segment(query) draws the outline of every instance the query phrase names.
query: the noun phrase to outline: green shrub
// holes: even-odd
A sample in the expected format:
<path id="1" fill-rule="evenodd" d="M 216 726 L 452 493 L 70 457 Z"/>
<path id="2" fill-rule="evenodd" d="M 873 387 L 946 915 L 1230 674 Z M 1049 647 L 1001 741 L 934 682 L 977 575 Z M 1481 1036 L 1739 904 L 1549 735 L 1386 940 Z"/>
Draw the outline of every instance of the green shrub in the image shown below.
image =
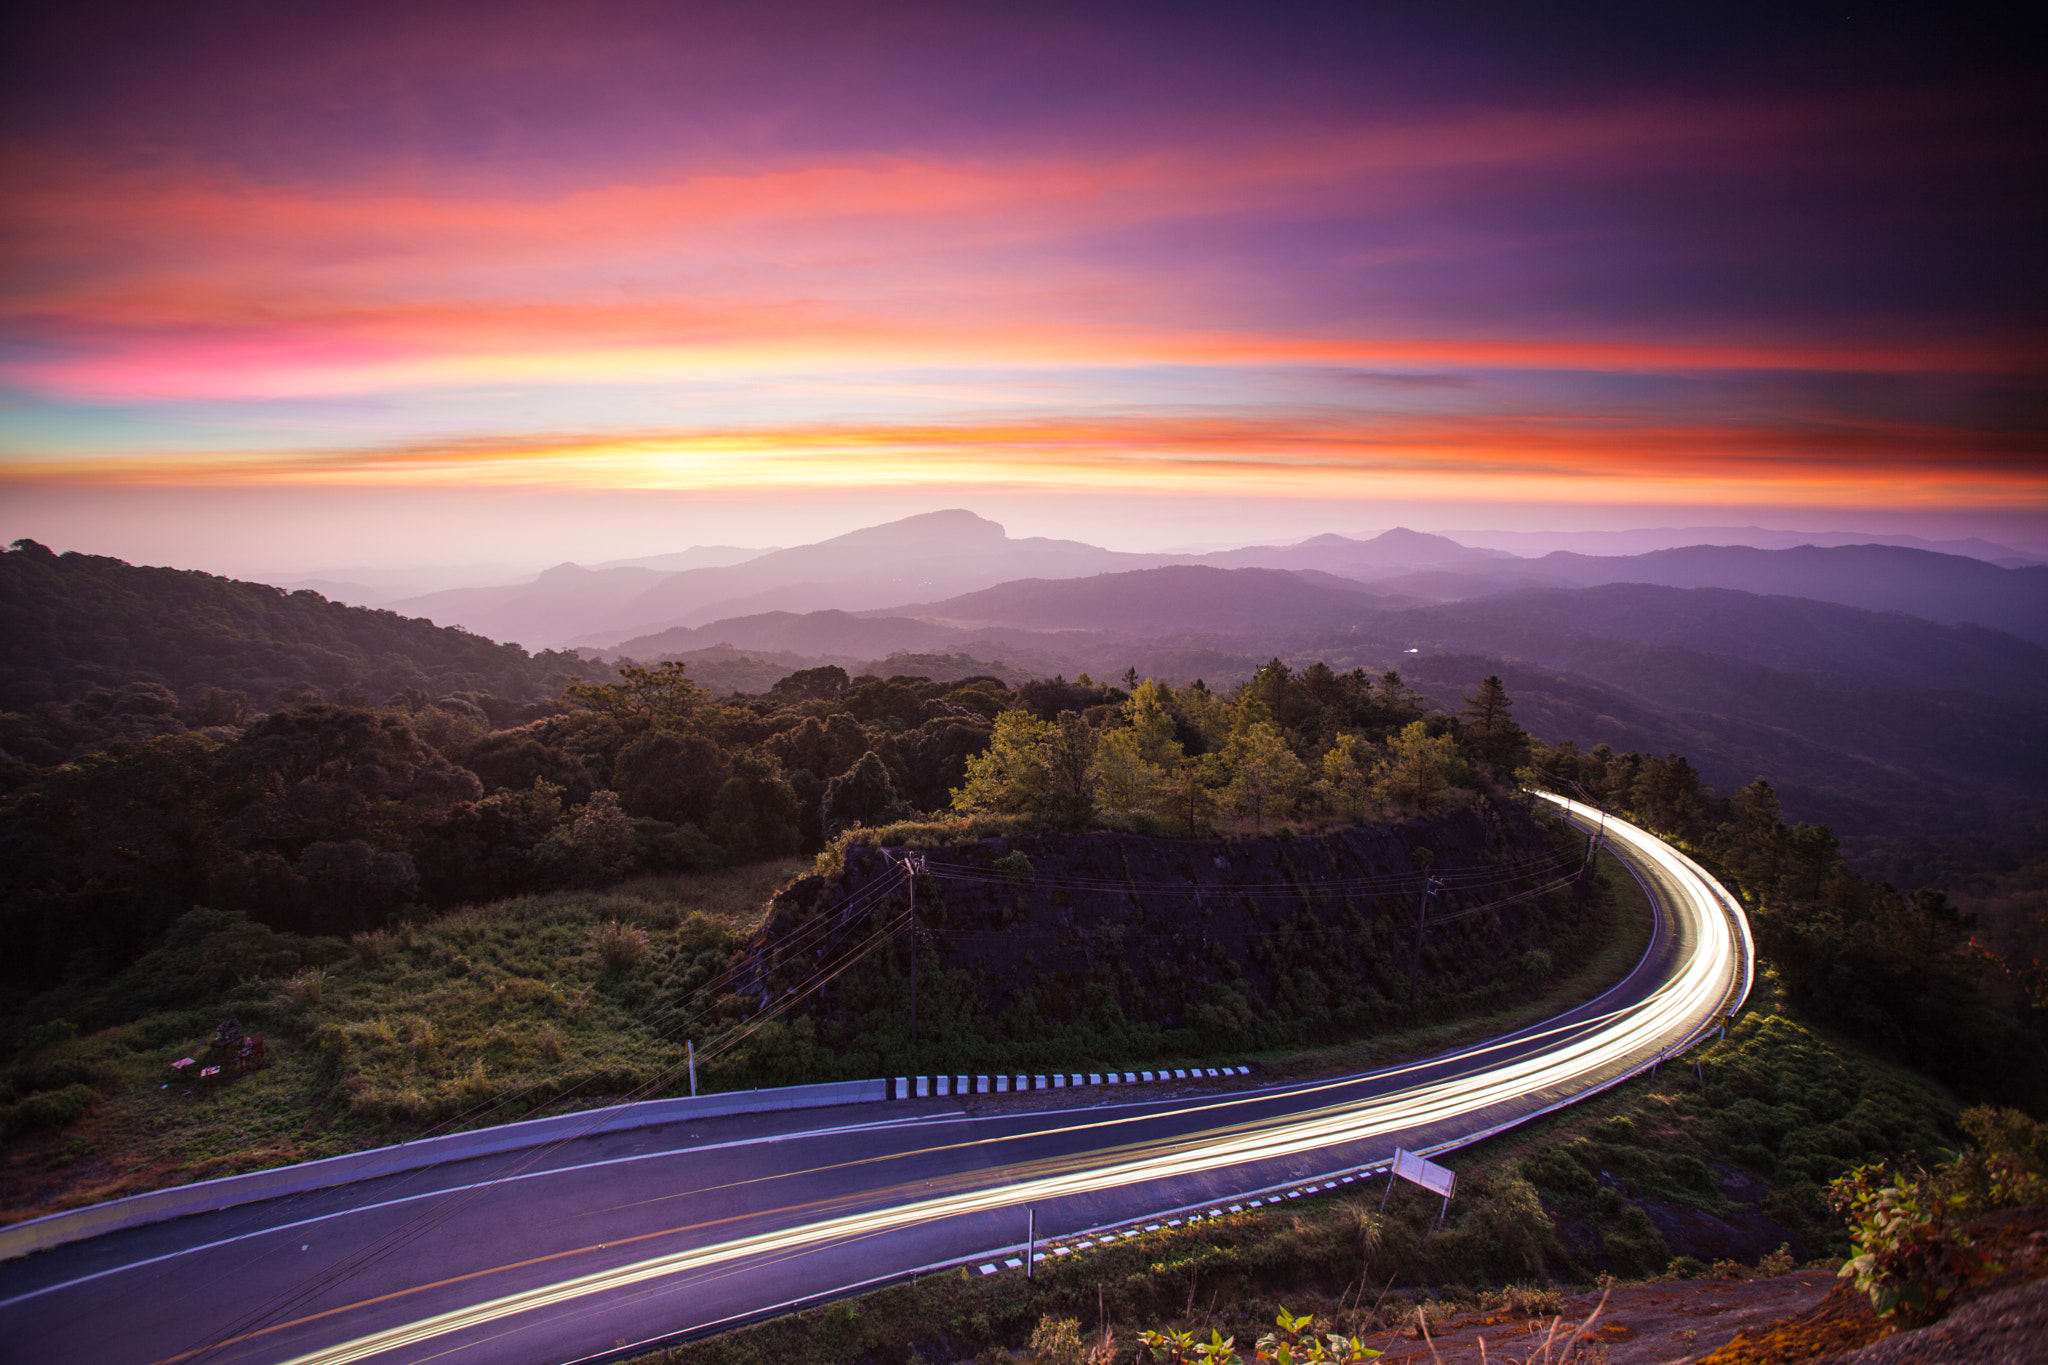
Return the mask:
<path id="1" fill-rule="evenodd" d="M 320 1004 L 327 977 L 323 969 L 314 967 L 302 969 L 279 986 L 278 1003 L 288 1009 L 298 1011 L 308 1010 Z"/>
<path id="2" fill-rule="evenodd" d="M 1029 857 L 1020 851 L 1014 851 L 995 860 L 991 865 L 994 870 L 1013 882 L 1028 882 L 1034 876 L 1034 867 Z"/>
<path id="3" fill-rule="evenodd" d="M 66 1041 L 77 1036 L 79 1028 L 74 1024 L 62 1018 L 31 1025 L 19 1033 L 14 1050 L 23 1055 L 31 1054 L 51 1045 Z"/>
<path id="4" fill-rule="evenodd" d="M 59 1090 L 40 1092 L 0 1108 L 0 1136 L 9 1139 L 26 1132 L 63 1127 L 83 1115 L 97 1099 L 97 1092 L 86 1084 L 71 1084 Z"/>
<path id="5" fill-rule="evenodd" d="M 636 926 L 626 925 L 615 919 L 592 926 L 586 935 L 590 948 L 598 957 L 606 972 L 628 971 L 648 961 L 652 955 L 652 941 L 647 931 Z"/>
<path id="6" fill-rule="evenodd" d="M 1081 1340 L 1078 1319 L 1060 1318 L 1049 1314 L 1042 1316 L 1030 1339 L 1029 1347 L 1034 1365 L 1087 1365 L 1087 1351 Z"/>
<path id="7" fill-rule="evenodd" d="M 1923 1323 L 1939 1317 L 1955 1292 L 1983 1276 L 1989 1268 L 1969 1237 L 1955 1226 L 1955 1205 L 1924 1175 L 1914 1178 L 1879 1167 L 1859 1167 L 1828 1186 L 1828 1203 L 1848 1216 L 1856 1255 L 1842 1266 L 1840 1276 L 1854 1280 L 1880 1318 L 1896 1314 L 1907 1323 Z"/>

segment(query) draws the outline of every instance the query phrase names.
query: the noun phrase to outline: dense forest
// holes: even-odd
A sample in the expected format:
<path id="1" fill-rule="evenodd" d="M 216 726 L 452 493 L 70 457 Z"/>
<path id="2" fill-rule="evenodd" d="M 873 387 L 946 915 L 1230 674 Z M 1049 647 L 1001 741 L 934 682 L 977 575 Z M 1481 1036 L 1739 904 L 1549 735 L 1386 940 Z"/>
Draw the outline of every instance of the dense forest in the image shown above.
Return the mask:
<path id="1" fill-rule="evenodd" d="M 289 706 L 231 724 L 112 740 L 65 763 L 27 770 L 0 806 L 0 911 L 16 949 L 5 970 L 10 989 L 33 992 L 108 980 L 194 906 L 239 913 L 273 929 L 309 936 L 350 934 L 405 916 L 539 889 L 607 883 L 635 872 L 700 870 L 819 849 L 842 830 L 954 809 L 985 809 L 1076 827 L 1104 812 L 1132 828 L 1203 833 L 1237 817 L 1258 829 L 1311 810 L 1362 812 L 1382 801 L 1423 811 L 1455 800 L 1470 777 L 1455 718 L 1425 719 L 1398 680 L 1275 668 L 1234 699 L 1143 683 L 1131 691 L 1087 681 L 1030 681 L 1013 690 L 996 679 L 850 678 L 837 666 L 798 672 L 757 697 L 709 698 L 680 665 L 624 667 L 615 681 L 574 683 L 537 718 L 499 729 L 491 713 L 521 710 L 492 696 L 394 697 L 376 708 L 325 701 Z"/>
<path id="2" fill-rule="evenodd" d="M 551 700 L 571 681 L 607 677 L 611 671 L 567 651 L 536 654 L 419 619 L 334 603 L 311 591 L 292 591 L 190 571 L 132 566 L 114 558 L 70 553 L 60 556 L 29 539 L 0 554 L 0 746 L 0 782 L 19 783 L 29 767 L 52 765 L 121 739 L 136 740 L 194 729 L 242 726 L 259 714 L 317 701 L 360 706 L 396 699 L 414 709 L 431 697 L 466 701 L 499 725 L 511 722 L 526 704 Z"/>
<path id="3" fill-rule="evenodd" d="M 58 1018 L 91 1029 L 148 1006 L 139 965 L 152 954 L 245 924 L 268 931 L 256 969 L 267 975 L 345 954 L 345 937 L 508 896 L 813 853 L 894 824 L 969 816 L 1025 828 L 1197 837 L 1337 829 L 1515 805 L 1518 785 L 1541 781 L 1606 804 L 1679 841 L 1724 874 L 1754 909 L 1760 948 L 1794 1003 L 1922 1066 L 1971 1096 L 2038 1103 L 2045 1071 L 2025 965 L 2036 931 L 2024 886 L 2007 897 L 1996 935 L 1937 890 L 1903 893 L 1853 873 L 1826 828 L 1788 823 L 1764 782 L 1718 798 L 1684 759 L 1543 744 L 1522 731 L 1500 678 L 1474 679 L 1455 714 L 1428 708 L 1398 674 L 1268 663 L 1238 687 L 1170 686 L 1128 672 L 1119 680 L 849 675 L 836 665 L 794 671 L 758 693 L 713 697 L 681 663 L 613 669 L 257 586 L 22 546 L 0 558 L 7 621 L 0 813 L 0 925 L 13 949 L 0 973 L 0 1011 L 25 1028 Z"/>

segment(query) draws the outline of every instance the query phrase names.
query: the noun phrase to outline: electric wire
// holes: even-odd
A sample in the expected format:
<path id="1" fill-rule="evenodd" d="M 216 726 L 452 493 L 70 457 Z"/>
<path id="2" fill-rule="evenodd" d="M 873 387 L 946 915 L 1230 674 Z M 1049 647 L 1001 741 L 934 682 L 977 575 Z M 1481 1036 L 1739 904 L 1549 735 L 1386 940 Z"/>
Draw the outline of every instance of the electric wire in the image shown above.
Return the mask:
<path id="1" fill-rule="evenodd" d="M 215 1333 L 188 1358 L 196 1362 L 222 1343 L 234 1339 L 254 1325 L 341 1282 L 459 1214 L 490 1190 L 492 1182 L 487 1180 L 438 1207 L 424 1210 L 341 1262 L 278 1293 Z M 721 1038 L 706 1060 L 723 1054 L 854 965 L 909 920 L 907 912 L 869 934 L 860 947 L 827 972 L 817 972 L 791 989 L 788 997 L 747 1020 L 747 1026 Z M 857 913 L 900 887 L 909 877 L 906 873 L 867 886 L 811 920 L 804 928 L 813 941 L 857 923 Z M 589 1132 L 604 1111 L 592 1111 L 591 1122 L 577 1126 L 552 1141 L 524 1150 L 513 1162 L 499 1168 L 490 1180 L 499 1181 L 522 1173 Z M 628 1093 L 626 1104 L 658 1092 L 683 1068 L 674 1065 Z M 637 1046 L 643 1051 L 704 1017 L 707 1009 Z M 718 974 L 728 984 L 743 972 L 739 967 Z M 700 999 L 711 982 L 691 993 L 691 999 Z M 485 1112 L 492 1112 L 508 1101 L 502 1100 Z"/>
<path id="2" fill-rule="evenodd" d="M 713 1013 L 720 998 L 714 993 L 751 972 L 764 979 L 802 952 L 824 958 L 835 935 L 857 924 L 859 913 L 909 882 L 912 872 L 900 868 L 897 875 L 870 884 L 824 912 L 812 914 L 785 940 L 762 944 L 774 957 L 762 965 L 745 956 L 690 992 L 682 1001 L 671 1002 L 638 1022 L 644 1039 L 625 1055 L 629 1060 Z M 278 1295 L 217 1335 L 215 1342 L 230 1340 L 252 1325 L 343 1280 L 459 1214 L 489 1189 L 487 1181 L 440 1208 L 425 1211 L 337 1266 Z M 911 922 L 907 910 L 873 930 L 830 965 L 821 965 L 775 1000 L 708 1044 L 700 1059 L 708 1064 L 727 1054 L 855 966 Z M 1469 881 L 1502 879 L 1562 865 L 1567 859 L 1557 854 L 1547 858 L 1427 873 L 1206 889 L 1212 894 L 1299 897 L 1306 891 L 1406 890 L 1432 879 L 1447 890 Z M 1137 894 L 1142 892 L 1201 895 L 1204 889 L 1192 883 L 1148 883 L 1126 880 L 1056 877 L 1042 880 L 1053 887 Z M 567 1059 L 544 1076 L 435 1125 L 441 1130 L 494 1113 L 539 1089 L 571 1064 Z M 519 1174 L 586 1134 L 591 1125 L 582 1125 L 546 1144 L 530 1149 L 493 1179 Z M 944 880 L 991 883 L 1010 879 L 971 867 L 920 860 L 926 874 Z M 1438 919 L 1459 918 L 1525 900 L 1577 879 L 1569 878 Z M 684 1067 L 675 1063 L 629 1092 L 626 1102 L 661 1091 Z M 667 1023 L 688 1004 L 703 1001 L 708 993 L 713 1003 L 652 1034 L 655 1022 Z"/>

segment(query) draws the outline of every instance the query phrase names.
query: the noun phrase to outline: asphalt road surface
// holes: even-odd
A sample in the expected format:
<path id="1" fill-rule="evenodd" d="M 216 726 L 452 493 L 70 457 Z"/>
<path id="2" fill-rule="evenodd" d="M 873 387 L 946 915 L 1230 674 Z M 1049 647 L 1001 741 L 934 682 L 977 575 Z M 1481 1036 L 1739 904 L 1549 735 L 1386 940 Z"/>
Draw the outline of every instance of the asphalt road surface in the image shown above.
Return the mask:
<path id="1" fill-rule="evenodd" d="M 0 1360 L 118 1365 L 439 1362 L 450 1365 L 572 1361 L 912 1272 L 1019 1256 L 1031 1210 L 1040 1240 L 1213 1209 L 1357 1172 L 1402 1148 L 1430 1151 L 1585 1096 L 1692 1038 L 1739 1004 L 1750 977 L 1746 930 L 1718 888 L 1651 835 L 1608 821 L 1608 846 L 1646 886 L 1658 916 L 1651 947 L 1627 979 L 1596 1000 L 1535 1027 L 1442 1057 L 1362 1075 L 1254 1089 L 1159 1088 L 1135 1103 L 1111 1089 L 1094 1102 L 1048 1109 L 1031 1094 L 994 1101 L 908 1101 L 686 1122 L 463 1162 L 109 1234 L 0 1266 Z"/>

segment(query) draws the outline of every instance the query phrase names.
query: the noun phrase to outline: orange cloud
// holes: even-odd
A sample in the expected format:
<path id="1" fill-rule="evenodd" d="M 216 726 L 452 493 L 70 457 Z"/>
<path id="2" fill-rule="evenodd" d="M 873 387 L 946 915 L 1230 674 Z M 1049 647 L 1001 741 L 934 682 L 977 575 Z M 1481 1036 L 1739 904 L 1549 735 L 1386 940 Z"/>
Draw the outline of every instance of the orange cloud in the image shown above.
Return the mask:
<path id="1" fill-rule="evenodd" d="M 1881 135 L 1913 111 L 1783 100 L 1476 113 L 1414 126 L 1248 135 L 1235 145 L 943 161 L 895 155 L 674 176 L 537 194 L 517 186 L 437 192 L 384 184 L 312 189 L 224 181 L 195 171 L 111 173 L 13 153 L 6 292 L 0 322 L 24 342 L 5 374 L 31 391 L 96 401 L 292 396 L 455 384 L 647 379 L 765 369 L 938 364 L 1350 363 L 1396 361 L 1566 367 L 1744 367 L 1882 370 L 2031 369 L 2043 360 L 2038 339 L 1987 335 L 1924 341 L 1759 321 L 1742 336 L 1584 323 L 1529 338 L 1509 328 L 1382 311 L 1370 317 L 1313 316 L 1233 273 L 1261 269 L 1262 247 L 1235 258 L 1152 264 L 1100 246 L 1117 235 L 1173 223 L 1282 222 L 1309 212 L 1409 213 L 1487 174 L 1547 174 L 1597 161 L 1605 172 L 1682 155 L 1691 163 L 1732 161 L 1775 139 L 1779 174 L 1789 156 L 1911 154 Z M 1487 244 L 1422 236 L 1399 250 L 1450 255 Z"/>
<path id="2" fill-rule="evenodd" d="M 2013 460 L 2012 442 L 1988 435 L 1959 450 L 1955 435 L 1894 424 L 1796 426 L 1635 423 L 1593 418 L 1458 418 L 1392 422 L 1201 420 L 1054 421 L 962 426 L 844 426 L 748 431 L 652 431 L 427 441 L 359 450 L 17 463 L 0 475 L 5 482 L 690 489 L 709 491 L 902 487 L 1038 487 L 1195 494 L 1227 491 L 1239 497 L 1426 498 L 1606 502 L 2048 508 L 2048 476 L 2034 460 Z"/>

